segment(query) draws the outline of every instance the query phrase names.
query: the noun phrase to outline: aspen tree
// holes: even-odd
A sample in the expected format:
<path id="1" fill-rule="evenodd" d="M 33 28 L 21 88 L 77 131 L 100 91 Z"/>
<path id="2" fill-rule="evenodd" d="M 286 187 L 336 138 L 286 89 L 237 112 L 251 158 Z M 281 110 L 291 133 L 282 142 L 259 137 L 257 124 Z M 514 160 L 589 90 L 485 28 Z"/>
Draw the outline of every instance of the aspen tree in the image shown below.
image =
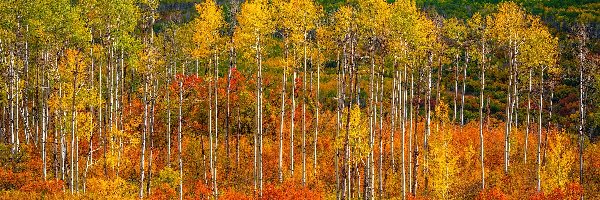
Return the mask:
<path id="1" fill-rule="evenodd" d="M 470 37 L 476 40 L 480 40 L 473 45 L 476 46 L 473 50 L 476 55 L 480 56 L 479 60 L 479 64 L 481 69 L 480 88 L 481 86 L 479 101 L 480 99 L 479 108 L 479 125 L 480 147 L 480 156 L 481 178 L 481 186 L 482 190 L 485 190 L 485 182 L 484 151 L 484 137 L 483 122 L 484 118 L 483 113 L 484 102 L 485 80 L 486 60 L 488 51 L 487 48 L 487 31 L 489 31 L 482 16 L 478 13 L 475 13 L 467 22 L 468 29 Z"/>
<path id="2" fill-rule="evenodd" d="M 216 169 L 218 142 L 218 97 L 217 99 L 218 89 L 217 85 L 218 79 L 218 62 L 219 46 L 221 38 L 219 31 L 225 24 L 221 10 L 214 1 L 207 1 L 203 3 L 196 5 L 196 10 L 200 13 L 199 17 L 194 20 L 194 31 L 192 40 L 197 45 L 192 54 L 197 58 L 206 58 L 214 62 L 214 72 L 210 82 L 214 82 L 214 87 L 212 88 L 214 92 L 214 137 L 212 134 L 212 129 L 210 126 L 211 131 L 209 131 L 210 136 L 209 138 L 212 185 L 212 190 L 214 198 L 218 198 L 217 179 L 217 167 Z M 210 106 L 209 107 L 213 108 L 212 102 L 209 102 Z M 211 108 L 209 116 L 212 116 L 212 110 Z M 213 152 L 213 143 L 215 147 L 214 155 Z M 210 61 L 208 67 L 212 67 Z M 213 123 L 211 118 L 210 120 L 209 124 Z M 211 97 L 208 101 L 212 101 Z"/>
<path id="3" fill-rule="evenodd" d="M 536 167 L 537 191 L 540 192 L 541 188 L 541 175 L 540 170 L 542 162 L 541 152 L 542 134 L 543 97 L 544 87 L 544 72 L 547 68 L 550 73 L 556 73 L 555 64 L 557 55 L 558 40 L 551 35 L 546 27 L 542 24 L 540 19 L 536 17 L 531 17 L 527 20 L 531 21 L 530 27 L 527 30 L 527 36 L 523 48 L 523 60 L 527 66 L 538 68 L 540 77 L 539 82 L 538 125 L 537 163 Z"/>
<path id="4" fill-rule="evenodd" d="M 525 39 L 526 23 L 528 22 L 527 15 L 515 2 L 508 2 L 499 4 L 498 11 L 488 18 L 486 23 L 489 25 L 491 35 L 497 42 L 499 46 L 507 49 L 509 64 L 509 76 L 507 92 L 506 111 L 506 117 L 504 161 L 504 169 L 505 173 L 508 173 L 510 164 L 510 140 L 513 126 L 517 125 L 513 121 L 515 111 L 514 107 L 518 98 L 517 88 L 518 72 L 518 59 L 520 56 L 520 52 Z"/>
<path id="5" fill-rule="evenodd" d="M 579 131 L 578 129 L 579 135 L 579 182 L 582 186 L 584 181 L 583 172 L 583 155 L 584 135 L 585 115 L 584 111 L 585 101 L 584 97 L 587 89 L 587 84 L 584 79 L 584 71 L 588 69 L 586 69 L 586 58 L 588 51 L 587 47 L 588 38 L 587 27 L 583 24 L 579 24 L 578 27 L 578 47 L 577 45 L 578 50 L 579 72 Z M 584 196 L 582 194 L 581 199 L 583 200 Z"/>
<path id="6" fill-rule="evenodd" d="M 272 33 L 273 27 L 271 13 L 271 5 L 266 0 L 256 0 L 254 1 L 249 1 L 242 4 L 241 11 L 238 18 L 239 25 L 234 34 L 235 40 L 240 45 L 235 45 L 243 48 L 246 57 L 250 58 L 254 57 L 257 66 L 256 97 L 256 122 L 257 127 L 255 134 L 257 138 L 257 154 L 254 159 L 258 162 L 255 165 L 255 173 L 257 177 L 255 184 L 255 189 L 258 188 L 258 197 L 262 197 L 263 180 L 262 171 L 262 136 L 263 131 L 262 124 L 262 64 L 263 56 L 267 53 L 262 49 L 268 34 Z"/>

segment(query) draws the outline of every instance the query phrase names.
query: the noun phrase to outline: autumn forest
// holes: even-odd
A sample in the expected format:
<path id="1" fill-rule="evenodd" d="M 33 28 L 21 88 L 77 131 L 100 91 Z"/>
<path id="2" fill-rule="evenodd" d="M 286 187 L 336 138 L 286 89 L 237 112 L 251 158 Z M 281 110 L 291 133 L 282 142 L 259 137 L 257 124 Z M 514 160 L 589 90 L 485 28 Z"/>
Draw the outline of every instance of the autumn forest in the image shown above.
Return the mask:
<path id="1" fill-rule="evenodd" d="M 600 3 L 594 1 L 398 0 L 82 0 L 1 0 L 0 8 L 0 199 L 574 199 L 600 199 L 600 25 Z"/>

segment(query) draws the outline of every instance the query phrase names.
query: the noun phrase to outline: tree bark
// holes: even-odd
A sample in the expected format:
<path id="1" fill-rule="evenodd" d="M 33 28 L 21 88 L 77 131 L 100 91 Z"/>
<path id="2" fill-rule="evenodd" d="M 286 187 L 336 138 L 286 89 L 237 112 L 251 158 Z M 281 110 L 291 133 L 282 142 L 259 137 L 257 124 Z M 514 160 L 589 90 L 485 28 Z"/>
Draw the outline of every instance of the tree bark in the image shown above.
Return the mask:
<path id="1" fill-rule="evenodd" d="M 315 179 L 319 179 L 317 176 L 317 151 L 318 143 L 319 123 L 319 116 L 320 110 L 319 112 L 320 104 L 319 94 L 320 90 L 320 67 L 321 63 L 320 60 L 317 64 L 317 81 L 316 102 L 316 106 L 315 104 L 316 110 L 316 120 L 314 138 L 314 151 L 313 166 L 313 170 Z"/>
<path id="2" fill-rule="evenodd" d="M 150 126 L 149 137 L 148 139 L 150 144 L 149 153 L 148 171 L 147 186 L 147 195 L 150 196 L 151 194 L 151 190 L 152 168 L 153 155 L 154 143 L 153 138 L 154 132 L 154 128 L 155 122 L 154 118 L 156 95 L 156 88 L 158 84 L 157 78 L 152 86 L 151 100 L 150 113 Z M 153 75 L 150 76 L 153 77 Z"/>
<path id="3" fill-rule="evenodd" d="M 305 31 L 304 36 L 304 43 L 303 41 L 304 46 L 304 50 L 303 75 L 303 79 L 302 77 L 303 85 L 302 107 L 302 185 L 305 186 L 306 184 L 306 110 L 307 92 L 306 88 L 307 70 L 306 71 L 307 65 L 307 57 L 306 53 L 307 45 L 306 36 L 307 38 L 307 34 Z"/>
<path id="4" fill-rule="evenodd" d="M 287 66 L 283 69 L 282 80 L 281 104 L 281 119 L 280 123 L 279 144 L 279 151 L 278 174 L 279 182 L 282 183 L 283 181 L 283 129 L 284 125 L 285 109 L 285 104 L 286 84 L 287 80 L 286 78 L 286 74 Z M 287 46 L 286 48 L 286 61 L 287 59 Z"/>
<path id="5" fill-rule="evenodd" d="M 465 96 L 466 90 L 467 69 L 469 61 L 469 56 L 468 52 L 465 52 L 465 64 L 463 70 L 463 78 L 462 83 L 463 81 L 463 86 L 461 102 L 461 109 L 460 113 L 461 121 L 461 126 L 463 126 L 465 125 L 464 114 Z"/>
<path id="6" fill-rule="evenodd" d="M 73 194 L 74 188 L 74 172 L 75 154 L 74 156 L 75 148 L 75 134 L 76 120 L 76 116 L 75 101 L 77 91 L 76 84 L 78 74 L 77 70 L 78 72 L 79 63 L 74 64 L 76 65 L 75 69 L 73 72 L 72 92 L 72 96 L 71 113 L 72 111 L 71 119 L 71 123 L 72 127 L 71 132 L 71 161 L 70 168 L 71 166 L 70 173 L 71 171 L 70 182 L 70 190 L 71 194 Z"/>
<path id="7" fill-rule="evenodd" d="M 455 93 L 453 101 L 454 101 L 454 107 L 453 118 L 452 122 L 454 123 L 456 122 L 457 112 L 457 107 L 458 89 L 458 68 L 459 62 L 458 64 L 459 57 L 457 53 L 455 56 L 455 74 L 454 91 Z"/>
<path id="8" fill-rule="evenodd" d="M 541 67 L 540 82 L 539 101 L 538 116 L 539 114 L 538 121 L 538 137 L 537 158 L 537 164 L 536 168 L 537 180 L 537 192 L 540 192 L 541 188 L 541 179 L 540 175 L 541 175 L 540 171 L 541 165 L 541 156 L 540 152 L 541 148 L 541 141 L 542 135 L 541 137 L 542 131 L 542 117 L 543 109 L 542 111 L 543 105 L 543 81 L 544 67 Z"/>
<path id="9" fill-rule="evenodd" d="M 144 76 L 144 95 L 143 99 L 144 107 L 144 114 L 143 118 L 144 120 L 144 124 L 141 141 L 140 164 L 140 181 L 139 198 L 142 199 L 144 198 L 144 184 L 145 168 L 144 170 L 146 143 L 146 133 L 148 129 L 148 108 L 147 104 L 148 78 L 147 76 Z"/>
<path id="10" fill-rule="evenodd" d="M 582 186 L 584 181 L 583 172 L 583 149 L 584 135 L 585 115 L 584 111 L 585 101 L 584 99 L 586 86 L 586 82 L 584 80 L 584 75 L 585 65 L 584 67 L 585 59 L 585 54 L 584 56 L 586 50 L 585 46 L 587 41 L 587 34 L 585 25 L 580 25 L 579 36 L 580 34 L 579 43 L 579 59 L 580 63 L 579 76 L 579 105 L 579 119 L 580 122 L 579 127 L 579 176 L 580 180 L 579 181 Z M 580 200 L 584 200 L 584 195 L 582 195 Z"/>
<path id="11" fill-rule="evenodd" d="M 479 111 L 480 117 L 479 131 L 480 133 L 480 151 L 481 171 L 482 187 L 482 191 L 485 190 L 485 178 L 484 157 L 484 137 L 483 122 L 484 118 L 483 113 L 484 100 L 485 82 L 485 64 L 486 62 L 485 57 L 486 59 L 485 53 L 486 55 L 485 39 L 483 39 L 482 42 L 482 49 L 481 68 L 481 82 L 480 107 Z M 463 92 L 463 96 L 464 98 L 464 94 Z"/>
<path id="12" fill-rule="evenodd" d="M 182 151 L 182 115 L 183 87 L 183 83 L 181 79 L 179 81 L 179 116 L 178 122 L 179 120 L 178 127 L 178 147 L 179 173 L 180 178 L 179 182 L 179 199 L 182 200 L 183 198 L 183 172 Z M 186 75 L 185 74 L 185 65 L 182 65 L 182 76 Z"/>
<path id="13" fill-rule="evenodd" d="M 527 154 L 528 144 L 528 140 L 530 129 L 530 117 L 531 101 L 530 97 L 532 89 L 532 70 L 534 70 L 530 68 L 529 71 L 529 84 L 527 97 L 528 103 L 526 115 L 526 132 L 525 136 L 524 153 L 524 162 L 526 165 L 527 161 Z"/>

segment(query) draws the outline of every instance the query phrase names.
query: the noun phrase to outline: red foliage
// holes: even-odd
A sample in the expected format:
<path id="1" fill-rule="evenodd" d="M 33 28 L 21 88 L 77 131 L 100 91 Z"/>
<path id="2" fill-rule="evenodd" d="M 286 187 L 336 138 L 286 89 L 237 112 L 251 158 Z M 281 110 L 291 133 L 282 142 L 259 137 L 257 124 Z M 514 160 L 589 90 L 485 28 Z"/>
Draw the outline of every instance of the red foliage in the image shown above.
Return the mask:
<path id="1" fill-rule="evenodd" d="M 204 184 L 202 180 L 197 180 L 199 181 L 196 181 L 193 188 L 194 196 L 198 198 L 207 198 L 211 196 L 211 189 L 205 184 Z"/>
<path id="2" fill-rule="evenodd" d="M 41 181 L 34 181 L 27 183 L 19 189 L 26 192 L 30 192 L 46 194 L 57 194 L 62 191 L 63 186 L 64 184 L 62 180 L 55 180 L 43 181 L 39 180 Z"/>
<path id="3" fill-rule="evenodd" d="M 231 189 L 226 189 L 221 196 L 219 196 L 220 199 L 227 200 L 248 200 L 252 199 L 251 197 L 244 194 Z"/>
<path id="4" fill-rule="evenodd" d="M 583 193 L 583 187 L 578 183 L 573 182 L 568 184 L 565 189 L 557 188 L 556 188 L 551 192 L 547 194 L 543 193 L 537 193 L 529 199 L 536 200 L 553 200 L 558 199 L 571 200 L 575 200 L 580 199 L 580 198 Z"/>
<path id="5" fill-rule="evenodd" d="M 480 192 L 477 198 L 479 200 L 505 200 L 509 198 L 498 188 L 495 187 L 487 190 L 485 190 Z"/>
<path id="6" fill-rule="evenodd" d="M 294 183 L 290 181 L 285 181 L 282 185 L 276 186 L 272 184 L 267 184 L 263 192 L 263 198 L 266 199 L 291 200 L 298 199 L 322 199 L 323 195 L 318 191 L 312 190 L 307 187 L 302 186 Z"/>
<path id="7" fill-rule="evenodd" d="M 153 189 L 153 191 L 151 194 L 150 199 L 175 199 L 177 196 L 178 198 L 177 193 L 174 188 L 170 187 L 167 183 L 164 183 L 160 185 Z"/>
<path id="8" fill-rule="evenodd" d="M 566 199 L 579 199 L 580 196 L 584 194 L 584 188 L 579 183 L 575 182 L 572 182 L 567 184 L 565 193 L 566 195 Z"/>

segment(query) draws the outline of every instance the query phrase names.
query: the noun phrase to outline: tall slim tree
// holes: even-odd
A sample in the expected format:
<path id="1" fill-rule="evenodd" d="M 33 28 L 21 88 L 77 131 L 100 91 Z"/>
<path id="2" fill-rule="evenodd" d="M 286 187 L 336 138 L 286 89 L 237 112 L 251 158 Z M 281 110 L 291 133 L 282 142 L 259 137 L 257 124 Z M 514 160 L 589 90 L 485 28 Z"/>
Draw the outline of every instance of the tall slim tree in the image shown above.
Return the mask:
<path id="1" fill-rule="evenodd" d="M 255 136 L 258 140 L 254 143 L 258 145 L 255 161 L 257 161 L 255 169 L 256 178 L 255 187 L 258 185 L 258 196 L 262 197 L 263 180 L 262 165 L 263 161 L 262 160 L 262 132 L 263 134 L 262 121 L 262 64 L 263 58 L 266 53 L 263 49 L 269 34 L 273 32 L 273 25 L 271 15 L 271 6 L 269 2 L 264 0 L 255 0 L 253 1 L 248 1 L 242 4 L 241 11 L 238 18 L 239 25 L 234 34 L 235 40 L 244 51 L 246 57 L 252 58 L 253 56 L 257 68 L 256 85 L 256 129 Z"/>
<path id="2" fill-rule="evenodd" d="M 195 6 L 200 15 L 193 23 L 194 29 L 193 42 L 197 45 L 193 52 L 194 57 L 208 59 L 214 62 L 214 81 L 212 81 L 214 85 L 214 127 L 214 143 L 213 140 L 213 134 L 210 135 L 210 153 L 212 188 L 213 195 L 216 199 L 218 195 L 217 182 L 217 174 L 216 163 L 217 159 L 216 155 L 219 154 L 215 151 L 213 154 L 213 143 L 216 149 L 218 149 L 218 101 L 217 97 L 218 91 L 217 85 L 218 79 L 218 55 L 220 50 L 219 47 L 222 41 L 220 30 L 224 27 L 225 23 L 221 9 L 217 6 L 215 1 L 209 0 Z M 213 99 L 209 99 L 210 102 Z"/>

